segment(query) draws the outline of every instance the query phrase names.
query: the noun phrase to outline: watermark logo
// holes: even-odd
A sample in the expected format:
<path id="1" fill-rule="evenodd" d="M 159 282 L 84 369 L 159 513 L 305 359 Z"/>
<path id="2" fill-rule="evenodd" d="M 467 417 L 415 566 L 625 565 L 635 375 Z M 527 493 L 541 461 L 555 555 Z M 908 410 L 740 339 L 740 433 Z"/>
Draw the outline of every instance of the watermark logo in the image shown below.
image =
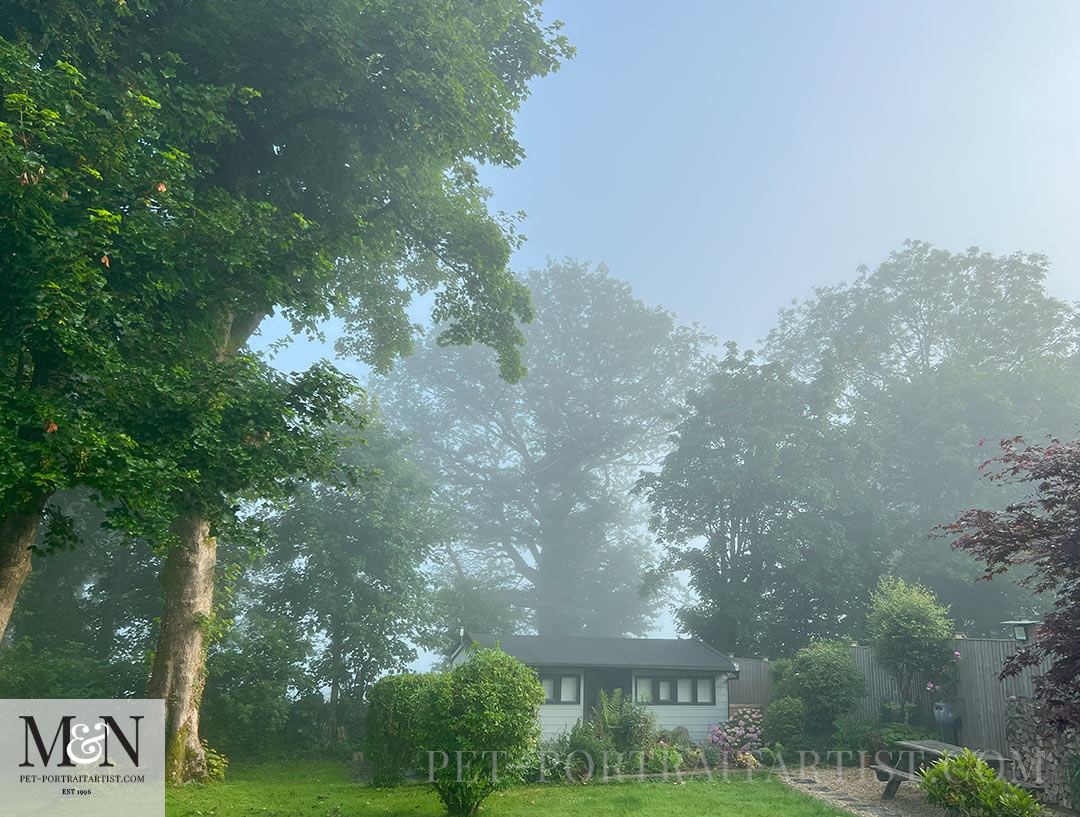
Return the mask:
<path id="1" fill-rule="evenodd" d="M 164 817 L 164 701 L 155 700 L 28 700 L 0 700 L 0 800 L 5 806 L 2 814 L 18 817 Z"/>

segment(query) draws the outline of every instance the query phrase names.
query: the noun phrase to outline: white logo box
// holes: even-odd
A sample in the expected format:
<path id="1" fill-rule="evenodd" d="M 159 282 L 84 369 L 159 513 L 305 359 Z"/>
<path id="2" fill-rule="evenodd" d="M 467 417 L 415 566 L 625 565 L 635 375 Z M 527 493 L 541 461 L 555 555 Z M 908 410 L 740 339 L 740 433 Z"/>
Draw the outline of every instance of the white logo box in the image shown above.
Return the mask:
<path id="1" fill-rule="evenodd" d="M 0 817 L 164 817 L 164 772 L 165 714 L 163 701 L 151 699 L 114 700 L 0 699 Z"/>

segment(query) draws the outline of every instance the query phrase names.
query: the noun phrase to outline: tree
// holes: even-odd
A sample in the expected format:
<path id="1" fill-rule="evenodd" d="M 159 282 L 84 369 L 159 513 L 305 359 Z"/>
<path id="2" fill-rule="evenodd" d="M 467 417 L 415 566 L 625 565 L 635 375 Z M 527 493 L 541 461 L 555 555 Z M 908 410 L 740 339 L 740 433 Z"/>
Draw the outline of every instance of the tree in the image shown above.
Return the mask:
<path id="1" fill-rule="evenodd" d="M 948 608 L 937 603 L 933 594 L 920 585 L 907 583 L 901 578 L 885 578 L 872 595 L 868 624 L 872 650 L 883 667 L 893 675 L 903 702 L 915 702 L 917 691 L 923 683 L 943 677 L 956 657 L 951 643 L 954 627 Z"/>
<path id="2" fill-rule="evenodd" d="M 707 337 L 696 328 L 678 326 L 670 313 L 637 301 L 626 283 L 568 260 L 525 275 L 537 307 L 537 319 L 525 331 L 531 358 L 529 377 L 513 387 L 493 376 L 487 352 L 468 348 L 438 353 L 432 343 L 376 386 L 394 422 L 417 433 L 420 455 L 461 515 L 461 544 L 493 556 L 492 574 L 510 574 L 520 585 L 519 604 L 530 609 L 533 626 L 541 633 L 621 634 L 646 630 L 656 594 L 642 582 L 653 555 L 630 492 L 637 470 L 655 460 L 676 418 L 677 401 L 701 367 Z"/>
<path id="3" fill-rule="evenodd" d="M 673 568 L 686 570 L 697 600 L 677 612 L 681 628 L 726 653 L 755 654 L 789 653 L 811 640 L 844 635 L 861 616 L 858 608 L 868 572 L 873 577 L 875 541 L 860 528 L 859 488 L 845 478 L 850 459 L 837 435 L 832 416 L 835 397 L 827 380 L 809 384 L 796 379 L 780 364 L 756 364 L 751 353 L 741 356 L 731 343 L 725 360 L 688 398 L 685 415 L 672 436 L 674 446 L 657 473 L 643 475 L 639 484 L 652 506 L 652 528 L 670 548 Z"/>
<path id="4" fill-rule="evenodd" d="M 342 465 L 366 476 L 356 487 L 342 488 L 318 482 L 304 486 L 291 499 L 288 509 L 275 521 L 265 563 L 251 591 L 261 607 L 282 618 L 303 623 L 315 684 L 329 690 L 328 723 L 332 735 L 337 732 L 339 707 L 343 699 L 359 704 L 374 680 L 387 671 L 399 671 L 416 656 L 415 646 L 431 644 L 428 586 L 420 567 L 446 536 L 447 526 L 443 511 L 434 504 L 434 487 L 409 459 L 409 442 L 377 418 L 364 427 L 364 440 L 356 440 L 341 455 Z"/>
<path id="5" fill-rule="evenodd" d="M 0 38 L 15 67 L 4 73 L 5 125 L 0 127 L 5 177 L 27 182 L 5 190 L 5 231 L 30 285 L 13 287 L 3 360 L 16 387 L 4 396 L 5 428 L 18 429 L 4 456 L 18 464 L 0 527 L 0 612 L 4 617 L 30 567 L 25 554 L 48 494 L 74 480 L 132 499 L 138 488 L 154 484 L 156 435 L 145 436 L 142 461 L 123 463 L 129 440 L 122 422 L 95 429 L 86 418 L 106 417 L 121 389 L 79 390 L 86 383 L 126 383 L 127 356 L 150 349 L 150 389 L 133 391 L 153 410 L 153 395 L 176 387 L 189 364 L 204 377 L 186 384 L 221 386 L 220 374 L 246 371 L 240 352 L 263 318 L 278 309 L 307 332 L 333 311 L 348 325 L 342 348 L 383 369 L 410 346 L 414 328 L 406 310 L 412 293 L 436 290 L 434 312 L 449 343 L 481 342 L 496 348 L 501 374 L 512 380 L 521 374 L 518 321 L 531 317 L 527 292 L 506 270 L 514 227 L 489 215 L 474 163 L 515 164 L 523 153 L 513 137 L 513 118 L 533 77 L 555 69 L 571 51 L 555 26 L 543 26 L 536 3 L 506 0 L 446 5 L 423 0 L 358 5 L 338 0 L 286 7 L 270 0 L 170 4 L 135 1 L 86 9 L 54 4 L 0 3 Z M 200 778 L 203 768 L 195 714 L 205 650 L 203 620 L 212 608 L 215 534 L 234 500 L 207 479 L 193 496 L 169 491 L 174 542 L 165 560 L 165 614 L 151 692 L 167 698 L 169 753 L 185 752 L 181 774 Z M 53 337 L 34 330 L 43 295 L 63 307 L 47 327 L 95 326 L 97 334 Z M 73 78 L 85 78 L 85 94 L 65 113 Z M 72 433 L 62 438 L 40 437 L 71 417 Z M 117 460 L 126 478 L 113 487 L 106 480 Z M 240 485 L 225 483 L 254 494 L 273 480 Z M 216 391 L 203 392 L 212 416 Z M 207 448 L 201 460 L 220 474 Z M 86 470 L 100 449 L 102 468 Z"/>
<path id="6" fill-rule="evenodd" d="M 860 452 L 850 463 L 850 482 L 861 487 L 865 509 L 872 509 L 888 572 L 919 582 L 949 601 L 959 626 L 970 634 L 992 634 L 999 620 L 1019 612 L 1036 613 L 1037 599 L 1012 583 L 976 584 L 970 562 L 946 550 L 930 535 L 936 526 L 968 509 L 997 501 L 974 475 L 984 456 L 979 442 L 1009 436 L 1071 433 L 1080 404 L 1080 323 L 1077 308 L 1046 293 L 1047 259 L 1035 254 L 990 255 L 974 248 L 957 254 L 911 240 L 874 270 L 861 268 L 855 283 L 816 289 L 812 297 L 783 310 L 763 349 L 769 359 L 787 364 L 799 378 L 810 382 L 826 373 L 840 386 L 836 414 L 848 446 Z"/>
<path id="7" fill-rule="evenodd" d="M 1002 677 L 1019 674 L 1024 668 L 1050 661 L 1050 668 L 1035 680 L 1035 696 L 1043 703 L 1046 722 L 1059 728 L 1080 726 L 1080 549 L 1077 545 L 1080 528 L 1080 441 L 1062 442 L 1054 439 L 1043 445 L 1031 445 L 1018 438 L 1002 441 L 1002 454 L 984 464 L 984 473 L 992 483 L 1025 486 L 1031 493 L 1019 500 L 1008 504 L 1003 511 L 970 510 L 944 530 L 957 536 L 952 546 L 984 563 L 983 579 L 989 581 L 1010 571 L 1028 570 L 1022 581 L 1035 592 L 1054 595 L 1053 609 L 1047 613 L 1035 639 L 1008 659 L 1002 671 Z"/>

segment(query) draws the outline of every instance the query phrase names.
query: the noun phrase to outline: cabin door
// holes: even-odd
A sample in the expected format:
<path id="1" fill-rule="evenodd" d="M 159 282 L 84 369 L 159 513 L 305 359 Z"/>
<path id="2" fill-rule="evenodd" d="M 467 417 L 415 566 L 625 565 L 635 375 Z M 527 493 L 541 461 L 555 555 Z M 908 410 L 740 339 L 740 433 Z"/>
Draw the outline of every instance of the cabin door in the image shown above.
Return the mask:
<path id="1" fill-rule="evenodd" d="M 600 689 L 609 694 L 616 689 L 621 689 L 623 696 L 632 695 L 632 672 L 628 669 L 606 669 L 586 670 L 585 675 L 585 713 L 587 718 L 593 718 L 593 709 L 598 706 Z"/>

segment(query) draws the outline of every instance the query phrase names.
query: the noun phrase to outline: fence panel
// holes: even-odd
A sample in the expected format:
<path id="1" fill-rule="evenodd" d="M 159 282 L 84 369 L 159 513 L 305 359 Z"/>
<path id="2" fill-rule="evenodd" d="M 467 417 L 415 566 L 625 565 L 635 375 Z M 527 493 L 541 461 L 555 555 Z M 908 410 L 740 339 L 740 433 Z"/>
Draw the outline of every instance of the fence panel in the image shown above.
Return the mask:
<path id="1" fill-rule="evenodd" d="M 966 746 L 1005 753 L 1009 750 L 1005 733 L 1006 701 L 1009 696 L 1029 697 L 1033 695 L 1033 678 L 1049 669 L 1049 664 L 1024 670 L 1020 675 L 1002 681 L 998 676 L 1006 658 L 1017 650 L 1019 645 L 1014 640 L 970 638 L 955 640 L 956 649 L 961 652 L 958 670 L 959 685 L 956 707 L 962 721 L 957 739 Z M 867 691 L 854 714 L 868 719 L 881 715 L 885 702 L 899 699 L 896 682 L 878 663 L 868 647 L 852 644 L 851 649 L 853 658 L 867 682 Z M 740 669 L 740 678 L 729 683 L 729 699 L 732 705 L 763 707 L 772 699 L 772 688 L 768 659 L 734 658 Z M 917 719 L 932 723 L 935 693 L 919 690 L 917 702 Z"/>
<path id="2" fill-rule="evenodd" d="M 764 707 L 772 698 L 772 684 L 768 659 L 748 658 L 733 658 L 740 671 L 739 678 L 728 683 L 729 705 L 745 707 Z"/>

